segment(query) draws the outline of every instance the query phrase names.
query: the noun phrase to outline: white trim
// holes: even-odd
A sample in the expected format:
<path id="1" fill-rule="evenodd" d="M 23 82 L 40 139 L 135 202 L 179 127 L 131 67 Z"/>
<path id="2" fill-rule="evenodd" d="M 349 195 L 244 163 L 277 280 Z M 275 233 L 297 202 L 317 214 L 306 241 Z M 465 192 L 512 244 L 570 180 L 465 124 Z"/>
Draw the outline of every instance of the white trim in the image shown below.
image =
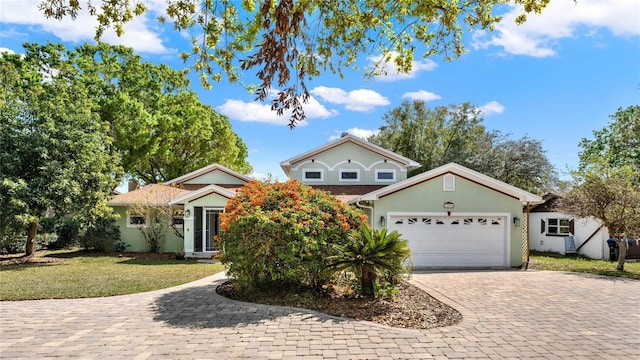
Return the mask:
<path id="1" fill-rule="evenodd" d="M 396 163 L 395 161 L 387 160 L 381 160 L 376 162 L 375 162 L 369 166 L 366 170 L 369 171 L 374 167 L 380 164 L 387 164 L 396 166 L 401 172 L 405 172 L 408 170 L 400 164 Z"/>
<path id="2" fill-rule="evenodd" d="M 131 224 L 130 220 L 132 213 L 132 211 L 131 210 L 127 210 L 126 213 L 126 227 L 129 228 L 136 228 L 145 227 L 148 221 L 148 219 L 144 215 L 137 213 L 133 215 L 136 216 L 143 217 L 145 221 L 143 224 Z"/>
<path id="3" fill-rule="evenodd" d="M 527 202 L 531 204 L 542 203 L 542 198 L 538 196 L 475 171 L 454 163 L 450 163 L 409 178 L 405 180 L 385 187 L 361 196 L 350 201 L 350 203 L 358 201 L 375 201 L 388 194 L 395 192 L 448 173 L 456 174 L 494 190 L 515 198 L 522 202 Z"/>
<path id="4" fill-rule="evenodd" d="M 310 168 L 303 168 L 302 171 L 302 181 L 305 182 L 320 182 L 324 181 L 324 169 Z M 308 172 L 319 172 L 320 174 L 320 178 L 316 179 L 317 178 L 312 178 L 310 179 L 306 178 L 306 173 Z"/>
<path id="5" fill-rule="evenodd" d="M 375 175 L 374 181 L 384 183 L 395 182 L 397 181 L 397 177 L 396 170 L 394 169 L 375 169 Z M 392 179 L 380 179 L 378 178 L 378 174 L 382 172 L 383 173 L 392 173 L 393 176 Z"/>
<path id="6" fill-rule="evenodd" d="M 360 169 L 339 169 L 339 173 L 338 180 L 340 182 L 361 182 Z M 355 172 L 356 174 L 356 178 L 354 179 L 343 179 L 342 176 L 343 173 L 353 173 Z"/>
<path id="7" fill-rule="evenodd" d="M 363 170 L 367 171 L 369 170 L 365 165 L 358 161 L 352 160 L 344 160 L 337 163 L 332 167 L 329 168 L 329 171 L 333 171 L 339 166 L 345 164 L 352 164 L 359 165 Z"/>
<path id="8" fill-rule="evenodd" d="M 184 204 L 198 198 L 209 195 L 211 193 L 216 193 L 220 195 L 229 199 L 235 196 L 235 192 L 229 190 L 224 188 L 217 185 L 209 185 L 202 188 L 174 199 L 169 202 L 169 205 Z"/>
<path id="9" fill-rule="evenodd" d="M 414 169 L 420 167 L 420 164 L 410 159 L 374 144 L 372 144 L 353 135 L 347 135 L 340 138 L 313 149 L 304 153 L 281 162 L 280 166 L 288 177 L 290 174 L 292 164 L 296 163 L 304 159 L 312 157 L 317 154 L 347 142 L 353 143 L 380 155 L 385 158 L 393 159 L 394 160 L 405 165 L 408 169 Z M 296 166 L 297 169 L 300 166 Z"/>
<path id="10" fill-rule="evenodd" d="M 294 168 L 290 169 L 293 171 L 297 171 L 301 166 L 312 163 L 315 164 L 319 164 L 325 167 L 329 170 L 331 170 L 331 167 L 326 163 L 325 162 L 313 159 L 309 160 L 307 160 L 300 163 Z"/>
<path id="11" fill-rule="evenodd" d="M 219 164 L 215 163 L 204 167 L 200 169 L 191 172 L 163 183 L 163 185 L 168 185 L 176 183 L 182 183 L 192 179 L 206 174 L 218 170 L 228 174 L 241 180 L 245 182 L 252 181 L 249 177 L 245 176 L 223 166 Z"/>
<path id="12" fill-rule="evenodd" d="M 570 232 L 571 227 L 570 223 L 574 219 L 567 217 L 547 217 L 545 222 L 545 235 L 554 236 L 564 236 L 575 235 Z M 549 220 L 552 220 L 550 219 L 558 220 L 558 224 L 553 226 L 558 228 L 558 232 L 557 233 L 553 233 L 549 232 L 549 227 L 551 226 Z M 560 228 L 563 227 L 559 224 L 561 220 L 568 220 L 569 222 L 566 226 L 568 231 L 565 233 L 560 232 Z"/>

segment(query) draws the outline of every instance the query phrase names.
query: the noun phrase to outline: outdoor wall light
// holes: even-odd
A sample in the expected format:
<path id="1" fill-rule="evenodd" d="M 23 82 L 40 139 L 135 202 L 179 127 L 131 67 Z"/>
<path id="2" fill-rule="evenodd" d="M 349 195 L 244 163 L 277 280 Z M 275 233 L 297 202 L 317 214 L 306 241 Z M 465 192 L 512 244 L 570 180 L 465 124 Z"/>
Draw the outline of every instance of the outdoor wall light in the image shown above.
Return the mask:
<path id="1" fill-rule="evenodd" d="M 514 226 L 519 227 L 521 223 L 521 221 L 519 217 L 515 217 L 514 216 L 513 221 Z"/>
<path id="2" fill-rule="evenodd" d="M 380 216 L 380 224 L 381 226 L 385 226 L 385 223 L 386 221 L 384 216 Z"/>
<path id="3" fill-rule="evenodd" d="M 191 212 L 188 208 L 184 213 L 185 217 L 190 217 L 191 213 Z"/>

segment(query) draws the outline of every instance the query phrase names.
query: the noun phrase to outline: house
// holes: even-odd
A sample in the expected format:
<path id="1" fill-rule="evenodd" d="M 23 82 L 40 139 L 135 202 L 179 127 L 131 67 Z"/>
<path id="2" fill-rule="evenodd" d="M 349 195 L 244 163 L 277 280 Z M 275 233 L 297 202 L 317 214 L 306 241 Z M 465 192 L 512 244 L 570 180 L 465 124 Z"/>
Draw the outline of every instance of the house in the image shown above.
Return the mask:
<path id="1" fill-rule="evenodd" d="M 513 267 L 522 265 L 523 232 L 521 224 L 523 217 L 523 204 L 533 204 L 543 201 L 540 197 L 456 164 L 448 164 L 407 179 L 407 172 L 421 165 L 414 161 L 350 135 L 346 136 L 282 162 L 281 167 L 289 177 L 297 179 L 308 185 L 328 191 L 345 201 L 363 209 L 368 216 L 372 227 L 399 231 L 409 242 L 415 267 Z"/>
<path id="2" fill-rule="evenodd" d="M 526 217 L 523 213 L 523 205 L 540 203 L 542 198 L 459 165 L 451 163 L 412 177 L 407 176 L 408 172 L 419 167 L 419 163 L 351 135 L 345 135 L 340 138 L 279 163 L 288 177 L 330 193 L 343 201 L 363 209 L 372 227 L 398 230 L 409 242 L 415 267 L 513 267 L 522 265 L 523 233 L 521 224 Z M 162 184 L 150 185 L 131 192 L 115 196 L 110 203 L 120 215 L 119 225 L 122 230 L 122 240 L 131 245 L 131 251 L 145 251 L 146 245 L 138 228 L 146 223 L 144 217 L 133 211 L 138 203 L 165 204 L 174 210 L 173 224 L 182 229 L 183 238 L 170 233 L 162 247 L 164 251 L 184 250 L 189 257 L 210 255 L 214 250 L 213 236 L 219 232 L 219 216 L 228 200 L 235 195 L 235 190 L 248 182 L 248 178 L 216 164 L 214 164 Z"/>
<path id="3" fill-rule="evenodd" d="M 595 259 L 609 260 L 609 247 L 607 243 L 609 236 L 608 229 L 597 220 L 592 218 L 581 218 L 577 219 L 572 216 L 559 212 L 555 209 L 557 201 L 562 197 L 558 194 L 548 193 L 543 196 L 543 202 L 530 207 L 530 221 L 529 234 L 531 250 L 564 254 L 576 254 Z M 633 246 L 628 253 L 628 259 L 640 259 L 640 246 Z M 564 239 L 573 236 L 573 244 L 567 244 Z"/>
<path id="4" fill-rule="evenodd" d="M 127 251 L 147 251 L 148 247 L 139 228 L 146 224 L 145 216 L 137 211 L 141 205 L 160 206 L 168 207 L 172 210 L 171 225 L 177 231 L 168 231 L 161 247 L 162 251 L 169 252 L 184 250 L 186 257 L 196 257 L 209 256 L 215 251 L 213 237 L 219 233 L 220 217 L 228 200 L 234 196 L 237 189 L 250 180 L 249 178 L 218 164 L 213 164 L 161 184 L 151 184 L 116 196 L 108 202 L 120 216 L 117 223 L 121 231 L 121 240 L 129 246 Z"/>

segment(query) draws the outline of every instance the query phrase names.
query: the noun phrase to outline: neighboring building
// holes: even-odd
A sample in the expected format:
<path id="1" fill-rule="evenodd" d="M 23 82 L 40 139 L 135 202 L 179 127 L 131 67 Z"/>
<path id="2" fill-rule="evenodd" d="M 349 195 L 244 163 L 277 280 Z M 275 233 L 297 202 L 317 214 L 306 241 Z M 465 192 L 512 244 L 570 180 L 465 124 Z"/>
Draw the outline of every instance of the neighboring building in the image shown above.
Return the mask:
<path id="1" fill-rule="evenodd" d="M 576 254 L 595 259 L 610 260 L 609 246 L 607 242 L 609 235 L 607 228 L 596 219 L 590 218 L 575 218 L 570 215 L 564 214 L 555 210 L 556 203 L 561 197 L 560 195 L 550 193 L 543 195 L 543 202 L 530 208 L 530 220 L 531 226 L 529 227 L 530 249 L 538 251 L 565 254 Z M 640 246 L 632 246 L 628 254 L 628 259 L 640 259 Z M 573 237 L 573 243 L 575 250 L 565 241 L 566 237 Z"/>
<path id="2" fill-rule="evenodd" d="M 533 204 L 542 201 L 540 197 L 456 164 L 449 164 L 407 179 L 407 171 L 421 166 L 416 162 L 347 134 L 339 139 L 280 163 L 287 175 L 314 187 L 328 191 L 346 201 L 362 208 L 367 213 L 372 227 L 398 230 L 409 242 L 415 267 L 509 267 L 520 266 L 522 262 L 522 204 Z"/>
<path id="3" fill-rule="evenodd" d="M 235 191 L 251 179 L 218 164 L 213 164 L 162 184 L 151 184 L 130 192 L 116 195 L 109 203 L 120 216 L 117 224 L 121 231 L 121 240 L 129 245 L 127 251 L 147 251 L 148 247 L 139 228 L 146 223 L 146 219 L 140 214 L 135 213 L 135 208 L 140 204 L 145 204 L 163 206 L 171 206 L 173 210 L 172 225 L 182 233 L 184 237 L 179 237 L 172 231 L 168 231 L 164 242 L 161 247 L 162 251 L 169 252 L 184 250 L 186 256 L 193 257 L 209 256 L 215 252 L 213 237 L 219 233 L 219 215 L 224 211 L 224 207 L 229 199 L 235 196 Z"/>

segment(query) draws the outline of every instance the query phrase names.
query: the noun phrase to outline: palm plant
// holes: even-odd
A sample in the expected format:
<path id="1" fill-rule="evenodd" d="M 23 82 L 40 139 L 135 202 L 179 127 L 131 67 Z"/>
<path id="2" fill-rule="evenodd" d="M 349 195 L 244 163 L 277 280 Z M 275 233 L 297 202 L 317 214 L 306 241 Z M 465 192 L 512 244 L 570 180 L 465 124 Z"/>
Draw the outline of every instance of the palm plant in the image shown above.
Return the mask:
<path id="1" fill-rule="evenodd" d="M 368 226 L 362 226 L 359 231 L 352 233 L 350 241 L 347 245 L 335 245 L 336 254 L 329 258 L 330 267 L 337 272 L 348 270 L 352 272 L 360 279 L 362 295 L 374 295 L 374 284 L 379 275 L 388 275 L 395 276 L 403 273 L 405 269 L 404 262 L 410 255 L 411 251 L 408 246 L 408 241 L 401 239 L 401 234 L 396 231 L 387 234 L 387 229 L 372 229 Z"/>

